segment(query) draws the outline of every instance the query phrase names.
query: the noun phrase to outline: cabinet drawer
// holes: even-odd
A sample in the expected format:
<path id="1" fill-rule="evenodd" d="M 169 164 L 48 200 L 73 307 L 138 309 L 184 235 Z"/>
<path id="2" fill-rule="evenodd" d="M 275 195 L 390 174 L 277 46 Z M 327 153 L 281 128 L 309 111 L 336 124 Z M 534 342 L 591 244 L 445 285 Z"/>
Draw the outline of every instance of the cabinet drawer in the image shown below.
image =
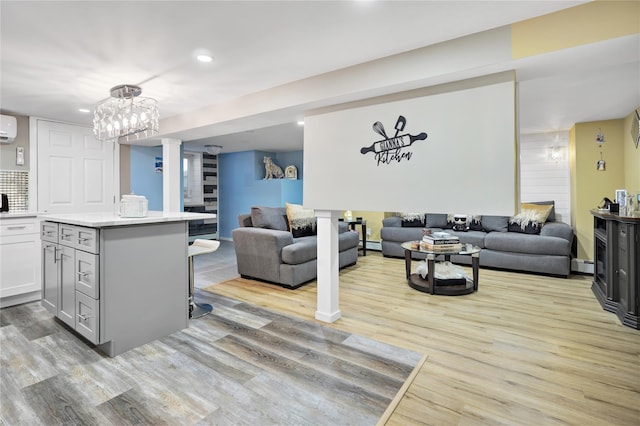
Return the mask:
<path id="1" fill-rule="evenodd" d="M 98 253 L 98 231 L 94 228 L 76 227 L 76 237 L 75 246 L 77 249 L 87 251 L 93 253 Z"/>
<path id="2" fill-rule="evenodd" d="M 63 245 L 88 252 L 93 253 L 98 253 L 98 229 L 65 224 L 59 224 L 59 237 L 58 242 Z"/>
<path id="3" fill-rule="evenodd" d="M 4 237 L 6 236 L 10 236 L 26 234 L 37 234 L 38 231 L 35 219 L 10 219 L 8 220 L 3 220 L 0 226 L 0 236 Z"/>
<path id="4" fill-rule="evenodd" d="M 77 332 L 90 341 L 95 344 L 99 344 L 99 305 L 98 301 L 80 292 L 76 292 L 76 309 L 75 328 Z"/>
<path id="5" fill-rule="evenodd" d="M 75 226 L 63 224 L 59 224 L 58 238 L 58 242 L 63 245 L 73 248 L 77 239 L 77 232 Z"/>
<path id="6" fill-rule="evenodd" d="M 75 268 L 75 272 L 76 276 L 75 281 L 75 289 L 80 292 L 94 299 L 99 299 L 99 256 L 97 255 L 81 251 L 76 251 Z"/>
<path id="7" fill-rule="evenodd" d="M 51 242 L 56 243 L 58 242 L 58 232 L 59 228 L 57 223 L 49 222 L 41 222 L 41 230 L 40 234 L 42 240 Z"/>

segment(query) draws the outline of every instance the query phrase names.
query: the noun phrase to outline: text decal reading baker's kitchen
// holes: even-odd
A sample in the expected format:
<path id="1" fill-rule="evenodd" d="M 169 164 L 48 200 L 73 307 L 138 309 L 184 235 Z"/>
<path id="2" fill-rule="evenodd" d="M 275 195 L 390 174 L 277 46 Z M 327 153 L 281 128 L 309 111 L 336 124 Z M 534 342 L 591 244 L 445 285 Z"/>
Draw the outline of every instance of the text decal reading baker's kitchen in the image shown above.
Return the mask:
<path id="1" fill-rule="evenodd" d="M 404 134 L 400 136 L 400 132 L 403 131 L 406 124 L 406 118 L 400 115 L 396 123 L 395 128 L 396 132 L 393 138 L 388 137 L 382 123 L 378 121 L 373 124 L 373 130 L 384 138 L 371 144 L 370 146 L 361 148 L 360 152 L 364 155 L 370 152 L 374 152 L 374 157 L 378 166 L 385 164 L 399 163 L 403 160 L 410 160 L 413 153 L 407 149 L 416 141 L 421 140 L 426 140 L 427 133 L 421 133 L 417 135 Z"/>

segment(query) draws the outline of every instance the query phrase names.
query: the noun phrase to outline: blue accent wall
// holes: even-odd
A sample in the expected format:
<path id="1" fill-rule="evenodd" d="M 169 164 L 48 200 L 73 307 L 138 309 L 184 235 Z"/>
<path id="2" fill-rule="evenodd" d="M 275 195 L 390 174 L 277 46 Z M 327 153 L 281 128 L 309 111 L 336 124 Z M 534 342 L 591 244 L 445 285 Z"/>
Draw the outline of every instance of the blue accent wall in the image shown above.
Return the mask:
<path id="1" fill-rule="evenodd" d="M 163 211 L 163 174 L 155 172 L 155 161 L 156 157 L 163 157 L 163 146 L 149 147 L 132 145 L 130 151 L 130 185 L 132 193 L 139 195 L 144 195 L 148 200 L 148 210 Z M 180 174 L 182 177 L 183 169 L 182 161 L 184 150 L 183 145 L 180 146 Z M 180 204 L 180 209 L 183 210 L 184 202 L 183 197 L 181 197 Z"/>
<path id="2" fill-rule="evenodd" d="M 162 157 L 162 147 L 148 147 L 132 145 L 130 153 L 131 159 L 131 164 L 130 168 L 131 178 L 130 184 L 132 193 L 139 195 L 144 195 L 148 200 L 148 210 L 163 210 L 163 177 L 162 173 L 156 173 L 155 168 L 155 157 Z"/>
<path id="3" fill-rule="evenodd" d="M 238 227 L 237 216 L 242 213 L 249 213 L 252 206 L 257 205 L 276 207 L 284 207 L 286 202 L 302 204 L 303 151 L 276 153 L 260 151 L 244 151 L 240 152 L 222 154 L 218 155 L 218 179 L 219 203 L 218 214 L 219 234 L 220 238 L 231 238 L 231 231 Z M 263 156 L 270 156 L 274 162 L 284 170 L 288 165 L 295 165 L 298 169 L 298 180 L 278 179 L 264 180 L 265 172 Z"/>
<path id="4" fill-rule="evenodd" d="M 231 231 L 238 227 L 237 216 L 242 213 L 249 213 L 252 206 L 257 205 L 276 207 L 284 207 L 286 202 L 298 204 L 303 203 L 303 151 L 275 153 L 262 151 L 245 151 L 218 155 L 218 228 L 220 238 L 231 238 Z M 146 196 L 149 202 L 149 210 L 163 210 L 163 174 L 155 172 L 155 157 L 162 157 L 162 147 L 131 146 L 131 189 L 134 194 Z M 289 164 L 298 168 L 298 180 L 280 179 L 265 180 L 264 156 L 270 156 L 274 162 L 284 170 Z M 181 158 L 183 152 L 181 146 Z"/>

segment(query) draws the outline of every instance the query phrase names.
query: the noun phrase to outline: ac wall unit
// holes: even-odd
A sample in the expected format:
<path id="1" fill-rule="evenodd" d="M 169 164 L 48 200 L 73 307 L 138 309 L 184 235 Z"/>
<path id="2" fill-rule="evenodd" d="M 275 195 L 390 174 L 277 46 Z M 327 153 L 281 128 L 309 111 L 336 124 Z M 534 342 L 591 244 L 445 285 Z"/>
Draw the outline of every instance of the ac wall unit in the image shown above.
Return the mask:
<path id="1" fill-rule="evenodd" d="M 0 143 L 11 143 L 15 141 L 17 130 L 17 122 L 15 117 L 11 116 L 4 115 L 0 115 Z"/>

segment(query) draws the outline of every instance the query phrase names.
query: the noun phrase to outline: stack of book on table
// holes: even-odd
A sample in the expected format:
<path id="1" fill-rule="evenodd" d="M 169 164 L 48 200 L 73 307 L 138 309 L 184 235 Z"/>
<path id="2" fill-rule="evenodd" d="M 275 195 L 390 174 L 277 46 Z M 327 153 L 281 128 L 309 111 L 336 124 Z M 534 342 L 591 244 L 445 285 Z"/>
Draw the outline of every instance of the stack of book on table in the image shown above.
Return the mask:
<path id="1" fill-rule="evenodd" d="M 458 237 L 445 232 L 435 232 L 423 236 L 420 246 L 421 250 L 436 252 L 453 252 L 462 250 L 462 245 L 460 242 Z"/>

